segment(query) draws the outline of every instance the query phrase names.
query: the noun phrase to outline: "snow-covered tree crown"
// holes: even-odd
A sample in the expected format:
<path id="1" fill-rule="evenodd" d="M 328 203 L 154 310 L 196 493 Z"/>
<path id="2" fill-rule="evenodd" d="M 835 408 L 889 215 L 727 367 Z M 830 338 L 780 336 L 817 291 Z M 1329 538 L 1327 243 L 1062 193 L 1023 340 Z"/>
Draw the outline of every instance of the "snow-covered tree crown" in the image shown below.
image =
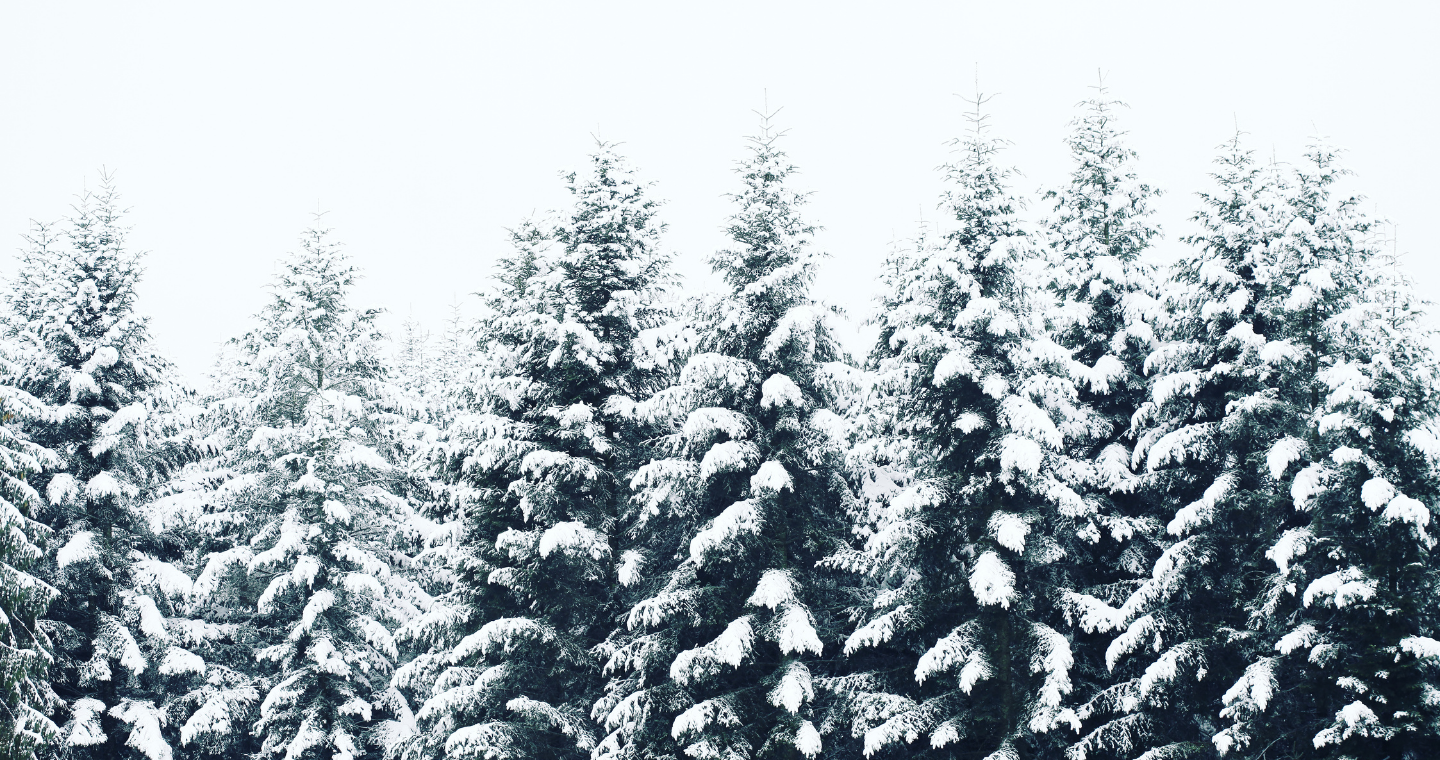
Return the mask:
<path id="1" fill-rule="evenodd" d="M 818 256 L 809 247 L 818 228 L 802 221 L 795 211 L 806 202 L 808 194 L 789 189 L 784 182 L 796 170 L 776 144 L 785 133 L 774 128 L 773 119 L 780 109 L 762 115 L 758 134 L 748 137 L 753 153 L 736 167 L 744 184 L 743 192 L 727 195 L 740 207 L 730 217 L 726 232 L 740 247 L 712 253 L 708 261 L 737 294 L 775 298 L 798 298 L 813 280 Z M 775 301 L 774 306 L 784 309 L 791 304 Z"/>
<path id="2" fill-rule="evenodd" d="M 329 230 L 316 227 L 304 232 L 301 249 L 285 258 L 271 290 L 271 299 L 259 316 L 263 326 L 242 340 L 249 371 L 240 379 L 250 393 L 259 393 L 277 405 L 275 412 L 298 421 L 307 399 L 332 392 L 355 393 L 366 383 L 382 377 L 379 344 L 383 336 L 375 325 L 378 310 L 356 311 L 345 300 L 359 273 L 338 245 L 327 238 Z"/>
<path id="3" fill-rule="evenodd" d="M 1070 182 L 1064 188 L 1046 193 L 1045 197 L 1054 202 L 1055 219 L 1051 222 L 1061 244 L 1071 249 L 1072 254 L 1086 257 L 1111 256 L 1125 263 L 1136 258 L 1160 231 L 1147 221 L 1153 213 L 1148 201 L 1160 193 L 1149 185 L 1138 180 L 1132 164 L 1137 158 L 1136 152 L 1123 144 L 1124 133 L 1116 128 L 1114 111 L 1127 105 L 1110 97 L 1102 79 L 1093 97 L 1079 104 L 1083 112 L 1070 124 L 1071 132 L 1066 141 L 1075 159 Z"/>

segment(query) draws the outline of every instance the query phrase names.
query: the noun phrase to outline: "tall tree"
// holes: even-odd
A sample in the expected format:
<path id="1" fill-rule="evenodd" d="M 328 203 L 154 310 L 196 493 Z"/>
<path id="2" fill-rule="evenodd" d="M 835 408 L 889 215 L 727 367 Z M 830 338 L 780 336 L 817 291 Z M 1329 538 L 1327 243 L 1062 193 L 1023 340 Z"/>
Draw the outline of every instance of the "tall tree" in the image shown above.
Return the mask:
<path id="1" fill-rule="evenodd" d="M 1246 668 L 1221 697 L 1228 726 L 1212 739 L 1222 755 L 1262 749 L 1274 757 L 1426 757 L 1440 752 L 1440 632 L 1434 603 L 1440 575 L 1429 525 L 1438 494 L 1433 455 L 1437 402 L 1433 331 L 1421 326 L 1423 304 L 1379 250 L 1376 223 L 1359 210 L 1360 198 L 1337 194 L 1335 183 L 1342 174 L 1336 149 L 1316 141 L 1296 171 L 1289 197 L 1289 223 L 1272 247 L 1266 274 L 1273 296 L 1257 304 L 1257 335 L 1251 343 L 1262 364 L 1273 430 L 1260 476 L 1272 490 L 1266 503 L 1281 532 L 1264 551 L 1275 569 L 1248 600 L 1249 630 L 1233 635 L 1246 644 Z"/>
<path id="2" fill-rule="evenodd" d="M 659 375 L 641 351 L 640 333 L 659 321 L 656 297 L 667 281 L 668 258 L 659 248 L 658 204 L 611 144 L 600 143 L 586 172 L 566 176 L 575 205 L 552 222 L 525 224 L 512 233 L 515 253 L 501 261 L 489 312 L 481 328 L 482 357 L 460 388 L 462 410 L 428 454 L 441 486 L 437 517 L 447 521 L 430 554 L 443 559 L 452 583 L 431 611 L 403 629 L 402 638 L 426 650 L 397 674 L 395 685 L 422 700 L 415 729 L 395 731 L 395 752 L 407 757 L 580 758 L 597 744 L 589 709 L 599 693 L 600 670 L 591 650 L 607 633 L 615 585 L 615 532 L 626 481 L 635 466 L 636 426 L 616 410 L 614 400 L 647 396 Z"/>
<path id="3" fill-rule="evenodd" d="M 919 459 L 913 481 L 884 501 L 861 551 L 838 555 L 832 562 L 870 576 L 876 587 L 844 649 L 864 669 L 848 678 L 854 733 L 863 734 L 866 755 L 927 737 L 928 753 L 1016 759 L 1051 744 L 1043 735 L 1059 725 L 1075 725 L 1075 717 L 1064 705 L 1073 660 L 1068 639 L 1054 627 L 1060 619 L 1056 589 L 1065 587 L 1062 542 L 1080 531 L 1090 518 L 1090 508 L 1056 474 L 1066 472 L 1064 440 L 1090 430 L 1092 423 L 1075 403 L 1069 354 L 1044 331 L 1045 295 L 1033 286 L 1040 273 L 1040 252 L 1017 215 L 1021 202 L 1008 189 L 1009 172 L 994 163 L 1002 142 L 988 136 L 978 95 L 969 134 L 958 141 L 957 161 L 946 167 L 950 186 L 942 206 L 956 226 L 934 245 L 927 239 L 891 281 L 902 290 L 885 298 L 894 307 L 881 317 L 881 342 L 871 360 L 878 370 L 909 381 L 897 400 Z"/>
<path id="4" fill-rule="evenodd" d="M 822 749 L 816 700 L 819 676 L 825 676 L 823 637 L 835 638 L 825 614 L 832 605 L 833 583 L 814 566 L 844 538 L 843 508 L 847 488 L 840 476 L 839 417 L 830 410 L 837 397 L 835 383 L 850 373 L 824 307 L 809 294 L 820 254 L 813 249 L 814 228 L 798 214 L 806 198 L 785 184 L 795 170 L 777 144 L 768 113 L 738 169 L 743 185 L 726 229 L 735 246 L 712 255 L 709 263 L 729 287 L 720 297 L 694 302 L 686 316 L 698 342 L 674 385 L 628 411 L 653 432 L 652 459 L 635 473 L 618 579 L 626 589 L 618 628 L 602 647 L 610 680 L 594 712 L 608 731 L 596 757 L 668 757 L 683 753 L 699 758 L 817 755 Z"/>
<path id="5" fill-rule="evenodd" d="M 1054 206 L 1045 226 L 1048 254 L 1046 286 L 1056 299 L 1049 320 L 1057 342 L 1073 353 L 1072 373 L 1080 402 L 1089 412 L 1094 427 L 1068 442 L 1076 461 L 1066 479 L 1095 511 L 1078 533 L 1062 543 L 1071 572 L 1068 590 L 1115 600 L 1147 575 L 1159 550 L 1165 521 L 1162 503 L 1151 498 L 1132 466 L 1132 417 L 1149 396 L 1145 362 L 1157 342 L 1155 328 L 1164 318 L 1156 269 L 1147 254 L 1160 231 L 1154 224 L 1151 202 L 1159 193 L 1136 177 L 1136 158 L 1117 126 L 1117 111 L 1125 105 L 1110 97 L 1102 77 L 1092 97 L 1082 103 L 1067 140 L 1073 160 L 1069 183 L 1044 195 Z M 1104 697 L 1114 680 L 1106 657 L 1110 636 L 1084 628 L 1072 631 L 1077 689 L 1080 695 Z M 1079 709 L 1085 724 L 1076 750 L 1083 753 L 1093 731 L 1109 724 L 1096 704 Z"/>
<path id="6" fill-rule="evenodd" d="M 229 407 L 233 410 L 239 469 L 248 476 L 235 486 L 241 492 L 225 503 L 245 521 L 248 541 L 212 555 L 204 564 L 210 582 L 241 584 L 233 594 L 253 604 L 254 624 L 261 635 L 254 653 L 267 677 L 253 728 L 260 756 L 355 758 L 369 756 L 365 731 L 383 704 L 398 652 L 391 632 L 429 605 L 426 594 L 396 569 L 403 563 L 395 545 L 412 509 L 397 485 L 401 472 L 393 462 L 394 428 L 403 421 L 394 408 L 396 393 L 387 381 L 374 310 L 356 311 L 347 301 L 358 271 L 321 228 L 306 231 L 299 251 L 285 259 L 257 328 L 238 342 L 231 354 Z M 221 713 L 213 692 L 207 702 L 216 712 L 206 730 L 235 729 L 233 720 L 244 712 Z M 244 696 L 231 687 L 232 699 Z"/>
<path id="7" fill-rule="evenodd" d="M 43 403 L 12 385 L 0 385 L 0 492 L 0 598 L 0 686 L 0 707 L 5 713 L 0 725 L 0 756 L 9 760 L 28 760 L 59 738 L 60 730 L 48 717 L 61 704 L 51 685 L 49 669 L 54 660 L 53 643 L 37 623 L 59 595 L 56 589 L 30 572 L 43 558 L 51 529 L 35 520 L 44 501 L 28 480 L 46 469 L 61 464 L 57 455 L 25 439 L 20 431 L 27 422 L 32 425 L 48 411 Z M 12 376 L 17 368 L 0 362 L 6 376 Z"/>
<path id="8" fill-rule="evenodd" d="M 50 677 L 63 702 L 62 752 L 73 757 L 114 757 L 127 745 L 155 760 L 168 760 L 171 750 L 162 730 L 167 720 L 158 706 L 164 695 L 163 655 L 167 624 L 156 601 L 165 602 L 149 571 L 168 550 L 145 517 L 142 505 L 169 473 L 193 453 L 169 412 L 183 396 L 164 361 L 150 348 L 147 321 L 134 312 L 141 257 L 125 247 L 126 230 L 111 175 L 102 175 L 99 191 L 84 193 L 58 235 L 42 225 L 33 237 L 7 294 L 6 334 L 17 350 L 4 383 L 41 401 L 49 410 L 21 424 L 23 435 L 59 456 L 58 466 L 34 477 L 49 503 L 39 518 L 55 531 L 41 573 L 61 594 L 39 626 L 56 644 L 56 662 Z"/>
<path id="9" fill-rule="evenodd" d="M 1078 757 L 1128 755 L 1144 751 L 1163 758 L 1207 753 L 1225 684 L 1240 673 L 1246 623 L 1243 601 L 1253 595 L 1265 546 L 1278 535 L 1271 502 L 1274 489 L 1262 475 L 1266 449 L 1277 436 L 1277 406 L 1268 382 L 1269 364 L 1283 357 L 1258 350 L 1271 328 L 1261 308 L 1277 296 L 1270 279 L 1272 248 L 1287 223 L 1286 177 L 1274 167 L 1258 168 L 1236 134 L 1217 159 L 1216 192 L 1201 193 L 1202 207 L 1194 218 L 1202 230 L 1184 240 L 1194 250 L 1175 265 L 1164 294 L 1169 316 L 1145 365 L 1152 375 L 1149 396 L 1134 416 L 1136 443 L 1130 465 L 1143 474 L 1141 494 L 1153 504 L 1166 529 L 1148 573 L 1127 586 L 1070 595 L 1069 602 L 1082 630 L 1114 635 L 1105 653 L 1107 666 L 1115 671 L 1113 684 L 1093 697 L 1080 712 L 1093 728 L 1071 752 Z"/>

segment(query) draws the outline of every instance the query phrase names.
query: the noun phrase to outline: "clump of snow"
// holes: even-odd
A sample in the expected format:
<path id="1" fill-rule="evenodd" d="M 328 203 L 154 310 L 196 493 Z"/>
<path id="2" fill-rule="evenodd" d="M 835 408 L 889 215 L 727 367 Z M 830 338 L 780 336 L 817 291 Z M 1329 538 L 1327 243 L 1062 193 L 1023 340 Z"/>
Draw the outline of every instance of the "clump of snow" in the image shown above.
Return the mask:
<path id="1" fill-rule="evenodd" d="M 538 547 L 539 555 L 544 558 L 555 552 L 570 555 L 588 555 L 591 559 L 599 561 L 609 556 L 610 548 L 604 536 L 592 530 L 582 522 L 575 521 L 559 522 L 545 530 L 540 539 Z"/>
<path id="2" fill-rule="evenodd" d="M 1031 529 L 1029 524 L 1022 516 L 1001 510 L 997 510 L 991 516 L 988 522 L 988 530 L 990 534 L 1001 546 L 1017 553 L 1024 553 L 1025 539 Z"/>
<path id="3" fill-rule="evenodd" d="M 750 482 L 752 490 L 758 494 L 777 494 L 783 490 L 793 490 L 793 481 L 783 465 L 777 461 L 771 460 L 763 463 L 751 478 Z"/>
<path id="4" fill-rule="evenodd" d="M 1040 444 L 1034 440 L 1013 433 L 1005 436 L 1000 443 L 1000 467 L 1003 472 L 1018 471 L 1034 476 L 1038 473 L 1043 457 L 1043 453 Z"/>
<path id="5" fill-rule="evenodd" d="M 1361 701 L 1356 700 L 1341 708 L 1335 715 L 1335 720 L 1333 724 L 1315 735 L 1312 742 L 1317 750 L 1329 745 L 1339 745 L 1353 736 L 1384 738 L 1388 738 L 1393 731 L 1385 727 L 1374 712 Z"/>
<path id="6" fill-rule="evenodd" d="M 782 654 L 809 652 L 817 656 L 822 654 L 823 646 L 814 628 L 809 611 L 799 604 L 787 604 L 779 621 L 776 639 Z"/>
<path id="7" fill-rule="evenodd" d="M 804 407 L 804 397 L 801 390 L 789 376 L 782 374 L 774 374 L 763 382 L 761 389 L 762 393 L 760 405 L 762 409 L 766 409 L 790 407 L 799 409 Z"/>
<path id="8" fill-rule="evenodd" d="M 822 751 L 822 740 L 819 733 L 811 721 L 805 719 L 797 731 L 794 745 L 800 752 L 808 758 L 815 758 Z"/>
<path id="9" fill-rule="evenodd" d="M 698 532 L 692 539 L 690 545 L 690 558 L 698 564 L 703 563 L 706 554 L 728 543 L 742 534 L 752 535 L 758 533 L 762 523 L 760 515 L 753 500 L 742 500 L 732 504 L 717 515 L 708 527 Z"/>
<path id="10" fill-rule="evenodd" d="M 682 434 L 691 442 L 704 443 L 711 441 L 717 433 L 722 433 L 732 439 L 741 439 L 747 437 L 750 431 L 750 422 L 746 417 L 732 410 L 718 407 L 703 407 L 690 412 L 682 428 Z"/>
<path id="11" fill-rule="evenodd" d="M 1315 580 L 1308 586 L 1303 595 L 1304 606 L 1309 607 L 1316 600 L 1329 600 L 1336 608 L 1342 608 L 1356 601 L 1364 601 L 1373 597 L 1376 591 L 1375 582 L 1364 575 L 1364 571 L 1352 566 L 1343 570 L 1333 572 Z"/>
<path id="12" fill-rule="evenodd" d="M 622 586 L 629 587 L 639 580 L 639 574 L 644 562 L 644 555 L 634 550 L 627 550 L 622 553 L 617 570 L 617 579 Z"/>
<path id="13" fill-rule="evenodd" d="M 1307 445 L 1303 440 L 1288 436 L 1274 443 L 1267 453 L 1266 462 L 1272 478 L 1279 480 L 1292 463 L 1301 459 L 1307 449 Z"/>
<path id="14" fill-rule="evenodd" d="M 709 449 L 701 461 L 699 475 L 702 481 L 710 479 L 719 474 L 738 472 L 749 468 L 755 460 L 759 458 L 759 449 L 749 441 L 731 441 L 717 443 Z"/>
<path id="15" fill-rule="evenodd" d="M 791 661 L 787 666 L 778 684 L 768 695 L 768 700 L 772 705 L 784 708 L 792 714 L 796 714 L 804 703 L 814 699 L 811 674 L 805 664 L 799 661 Z"/>
<path id="16" fill-rule="evenodd" d="M 1266 553 L 1266 557 L 1275 562 L 1279 571 L 1282 575 L 1288 574 L 1290 565 L 1294 559 L 1305 554 L 1309 545 L 1313 540 L 1313 534 L 1308 527 L 1287 530 Z"/>
<path id="17" fill-rule="evenodd" d="M 848 656 L 863 648 L 876 646 L 891 640 L 897 631 L 899 624 L 906 620 L 911 607 L 907 605 L 900 605 L 899 607 L 872 620 L 852 633 L 847 639 L 844 648 L 844 654 Z"/>
<path id="18" fill-rule="evenodd" d="M 1388 504 L 1399 493 L 1385 478 L 1371 478 L 1362 485 L 1361 492 L 1362 502 L 1372 511 L 1376 511 Z"/>
<path id="19" fill-rule="evenodd" d="M 69 746 L 91 746 L 106 742 L 108 738 L 101 728 L 101 717 L 105 711 L 105 705 L 98 700 L 91 698 L 80 698 L 71 705 L 72 720 L 70 733 L 64 738 Z"/>
<path id="20" fill-rule="evenodd" d="M 1014 596 L 1014 574 L 995 551 L 986 551 L 975 563 L 969 578 L 969 585 L 978 602 L 983 605 L 999 604 L 1003 608 L 1008 608 Z"/>
<path id="21" fill-rule="evenodd" d="M 57 552 L 56 559 L 58 567 L 62 569 L 74 564 L 95 560 L 99 558 L 99 552 L 94 540 L 94 534 L 90 531 L 79 531 L 70 537 L 66 544 Z"/>
<path id="22" fill-rule="evenodd" d="M 750 616 L 743 616 L 729 624 L 723 632 L 709 643 L 680 653 L 671 664 L 669 676 L 684 686 L 695 680 L 704 679 L 721 672 L 720 665 L 727 665 L 731 668 L 738 668 L 753 648 L 754 634 Z"/>
<path id="23" fill-rule="evenodd" d="M 794 601 L 796 599 L 793 580 L 788 570 L 770 569 L 763 573 L 755 591 L 747 601 L 748 605 L 774 609 L 780 604 Z"/>

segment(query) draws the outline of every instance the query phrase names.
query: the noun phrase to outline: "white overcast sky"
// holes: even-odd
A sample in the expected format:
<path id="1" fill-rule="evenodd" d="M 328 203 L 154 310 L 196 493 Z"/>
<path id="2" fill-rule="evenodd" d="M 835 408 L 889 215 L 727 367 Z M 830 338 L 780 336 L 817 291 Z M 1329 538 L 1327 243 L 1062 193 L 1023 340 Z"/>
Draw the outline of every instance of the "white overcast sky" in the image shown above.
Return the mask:
<path id="1" fill-rule="evenodd" d="M 133 247 L 148 252 L 141 304 L 161 349 L 197 381 L 207 372 L 218 343 L 247 329 L 279 256 L 292 249 L 317 208 L 366 273 L 354 304 L 385 308 L 392 333 L 408 314 L 438 330 L 450 303 L 480 288 L 505 243 L 505 230 L 530 212 L 566 204 L 560 171 L 582 166 L 594 135 L 619 143 L 666 203 L 667 241 L 690 288 L 712 287 L 703 257 L 725 243 L 721 230 L 740 157 L 766 90 L 789 134 L 784 144 L 801 171 L 796 188 L 815 191 L 808 210 L 832 259 L 820 277 L 820 296 L 863 317 L 887 246 L 934 216 L 947 140 L 962 130 L 960 92 L 989 91 L 996 133 L 1015 143 L 1004 157 L 1023 172 L 1017 188 L 1032 194 L 1065 178 L 1065 126 L 1102 69 L 1113 94 L 1132 106 L 1122 117 L 1144 179 L 1168 192 L 1157 205 L 1172 256 L 1219 145 L 1239 126 L 1259 153 L 1293 162 L 1316 130 L 1348 149 L 1352 188 L 1398 226 L 1399 248 L 1430 293 L 1440 292 L 1440 266 L 1428 225 L 1440 203 L 1440 15 L 1434 2 L 989 2 L 462 3 L 5 3 L 0 16 L 0 242 L 0 272 L 10 273 L 30 219 L 57 219 L 103 165 L 114 171 L 130 213 Z"/>

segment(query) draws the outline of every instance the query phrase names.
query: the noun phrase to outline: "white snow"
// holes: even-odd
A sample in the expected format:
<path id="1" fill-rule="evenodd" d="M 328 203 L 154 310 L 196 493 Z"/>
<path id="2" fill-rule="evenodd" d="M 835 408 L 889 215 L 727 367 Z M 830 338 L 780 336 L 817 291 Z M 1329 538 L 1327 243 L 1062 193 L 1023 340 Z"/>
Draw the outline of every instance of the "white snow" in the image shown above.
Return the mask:
<path id="1" fill-rule="evenodd" d="M 1277 641 L 1275 649 L 1283 655 L 1288 655 L 1300 648 L 1311 647 L 1320 640 L 1317 629 L 1309 623 L 1305 623 L 1288 632 Z"/>
<path id="2" fill-rule="evenodd" d="M 132 747 L 151 760 L 171 760 L 172 752 L 162 733 L 162 727 L 166 722 L 164 714 L 156 709 L 153 703 L 148 701 L 135 701 L 127 699 L 109 710 L 109 714 L 131 725 L 131 730 L 126 742 L 126 746 Z"/>
<path id="3" fill-rule="evenodd" d="M 717 443 L 709 449 L 701 461 L 699 475 L 702 481 L 708 480 L 719 474 L 736 472 L 748 469 L 759 456 L 759 451 L 755 445 L 748 441 L 732 441 Z"/>
<path id="4" fill-rule="evenodd" d="M 769 569 L 763 573 L 755 591 L 747 601 L 748 605 L 767 608 L 774 610 L 779 604 L 796 601 L 793 579 L 789 571 L 778 569 Z"/>
<path id="5" fill-rule="evenodd" d="M 680 653 L 671 664 L 670 676 L 682 685 L 688 685 L 695 680 L 703 680 L 722 671 L 719 665 L 727 665 L 731 668 L 738 668 L 749 654 L 754 643 L 754 633 L 751 623 L 751 618 L 747 615 L 732 621 L 722 633 L 709 643 Z"/>
<path id="6" fill-rule="evenodd" d="M 1226 473 L 1218 478 L 1208 487 L 1200 499 L 1177 510 L 1176 515 L 1167 526 L 1167 532 L 1176 536 L 1183 536 L 1196 528 L 1210 524 L 1214 518 L 1215 507 L 1229 492 L 1235 480 L 1234 474 Z"/>
<path id="7" fill-rule="evenodd" d="M 105 742 L 109 739 L 102 729 L 100 719 L 106 708 L 102 701 L 91 698 L 80 698 L 71 704 L 72 721 L 70 733 L 64 738 L 69 746 L 91 746 Z"/>
<path id="8" fill-rule="evenodd" d="M 823 646 L 814 628 L 810 613 L 798 602 L 784 605 L 784 610 L 778 623 L 778 631 L 776 639 L 782 654 L 809 652 L 817 656 L 821 655 Z"/>
<path id="9" fill-rule="evenodd" d="M 1420 659 L 1440 661 L 1440 641 L 1429 637 L 1419 636 L 1411 636 L 1401 640 L 1399 646 L 1401 651 L 1408 653 Z"/>
<path id="10" fill-rule="evenodd" d="M 1025 539 L 1031 529 L 1029 524 L 1022 516 L 1000 510 L 996 510 L 991 516 L 988 522 L 988 530 L 990 534 L 1001 546 L 1017 553 L 1024 553 Z"/>
<path id="11" fill-rule="evenodd" d="M 1326 465 L 1317 462 L 1307 466 L 1296 475 L 1291 487 L 1291 494 L 1296 510 L 1306 511 L 1310 510 L 1310 502 L 1314 497 L 1323 493 L 1328 489 L 1328 481 L 1333 472 Z"/>
<path id="12" fill-rule="evenodd" d="M 969 585 L 978 602 L 983 605 L 991 605 L 998 604 L 1007 610 L 1014 595 L 1014 574 L 1002 559 L 993 551 L 986 551 L 975 563 L 969 577 Z"/>
<path id="13" fill-rule="evenodd" d="M 789 376 L 782 374 L 774 374 L 764 381 L 761 388 L 762 392 L 760 404 L 762 409 L 783 408 L 788 406 L 793 408 L 800 409 L 804 407 L 804 397 L 800 388 Z"/>
<path id="14" fill-rule="evenodd" d="M 702 564 L 706 554 L 729 543 L 734 539 L 743 534 L 753 535 L 758 533 L 762 523 L 760 515 L 753 500 L 742 500 L 732 504 L 715 517 L 708 527 L 698 532 L 692 539 L 690 545 L 690 558 L 698 564 Z"/>
<path id="15" fill-rule="evenodd" d="M 763 463 L 751 478 L 750 482 L 752 491 L 757 494 L 775 495 L 784 490 L 793 490 L 793 481 L 783 465 L 777 461 L 771 460 Z"/>
<path id="16" fill-rule="evenodd" d="M 188 673 L 193 673 L 203 675 L 206 671 L 206 665 L 203 658 L 185 649 L 173 646 L 168 648 L 160 663 L 158 670 L 161 675 L 172 675 Z"/>
<path id="17" fill-rule="evenodd" d="M 1398 493 L 1394 486 L 1385 479 L 1376 477 L 1369 479 L 1361 487 L 1361 501 L 1372 511 L 1376 511 L 1388 504 Z"/>
<path id="18" fill-rule="evenodd" d="M 617 580 L 623 587 L 629 587 L 639 580 L 639 573 L 644 564 L 644 555 L 634 550 L 627 550 L 622 553 L 617 569 Z"/>
<path id="19" fill-rule="evenodd" d="M 690 412 L 682 428 L 682 433 L 688 440 L 698 443 L 709 443 L 717 434 L 723 434 L 732 439 L 742 439 L 748 436 L 750 431 L 750 421 L 744 416 L 732 410 L 718 407 L 703 407 Z"/>
<path id="20" fill-rule="evenodd" d="M 898 625 L 905 620 L 911 608 L 909 604 L 900 606 L 870 621 L 850 634 L 845 643 L 843 653 L 848 656 L 863 648 L 872 647 L 890 641 L 898 630 Z"/>
<path id="21" fill-rule="evenodd" d="M 769 693 L 768 700 L 772 705 L 785 708 L 790 714 L 797 714 L 802 705 L 814 698 L 811 674 L 808 668 L 801 661 L 792 661 L 786 666 L 785 671 L 776 687 Z"/>
<path id="22" fill-rule="evenodd" d="M 1281 575 L 1287 575 L 1291 564 L 1296 558 L 1304 555 L 1313 539 L 1313 534 L 1308 527 L 1287 529 L 1271 548 L 1266 551 L 1266 557 L 1274 561 Z"/>
<path id="23" fill-rule="evenodd" d="M 90 531 L 80 531 L 73 535 L 61 549 L 55 554 L 58 567 L 63 569 L 73 564 L 94 560 L 99 558 L 98 548 L 94 541 L 94 534 Z"/>
<path id="24" fill-rule="evenodd" d="M 1355 700 L 1336 712 L 1334 724 L 1314 735 L 1313 744 L 1317 750 L 1329 745 L 1338 745 L 1353 736 L 1383 738 L 1388 738 L 1394 731 L 1383 726 L 1375 713 L 1361 701 Z"/>
<path id="25" fill-rule="evenodd" d="M 1315 580 L 1308 586 L 1303 595 L 1304 606 L 1309 607 L 1317 599 L 1330 601 L 1336 608 L 1342 608 L 1353 602 L 1368 600 L 1375 594 L 1376 589 L 1374 581 L 1366 577 L 1362 570 L 1354 566 L 1334 572 Z"/>
<path id="26" fill-rule="evenodd" d="M 798 730 L 797 729 L 794 745 L 800 752 L 808 758 L 814 758 L 819 755 L 822 750 L 822 741 L 819 733 L 811 721 L 805 719 Z"/>
<path id="27" fill-rule="evenodd" d="M 1040 444 L 1034 440 L 1012 433 L 1005 436 L 1000 443 L 1000 466 L 1003 473 L 1017 470 L 1032 476 L 1037 475 L 1043 459 L 1043 453 Z"/>
<path id="28" fill-rule="evenodd" d="M 545 530 L 540 539 L 538 549 L 539 555 L 543 558 L 557 551 L 563 554 L 575 556 L 587 556 L 596 561 L 601 561 L 610 555 L 610 549 L 606 537 L 592 530 L 582 522 L 575 521 L 559 522 Z"/>
<path id="29" fill-rule="evenodd" d="M 1267 453 L 1266 462 L 1272 478 L 1279 480 L 1292 463 L 1301 459 L 1308 448 L 1306 443 L 1300 439 L 1288 436 L 1274 443 Z"/>

